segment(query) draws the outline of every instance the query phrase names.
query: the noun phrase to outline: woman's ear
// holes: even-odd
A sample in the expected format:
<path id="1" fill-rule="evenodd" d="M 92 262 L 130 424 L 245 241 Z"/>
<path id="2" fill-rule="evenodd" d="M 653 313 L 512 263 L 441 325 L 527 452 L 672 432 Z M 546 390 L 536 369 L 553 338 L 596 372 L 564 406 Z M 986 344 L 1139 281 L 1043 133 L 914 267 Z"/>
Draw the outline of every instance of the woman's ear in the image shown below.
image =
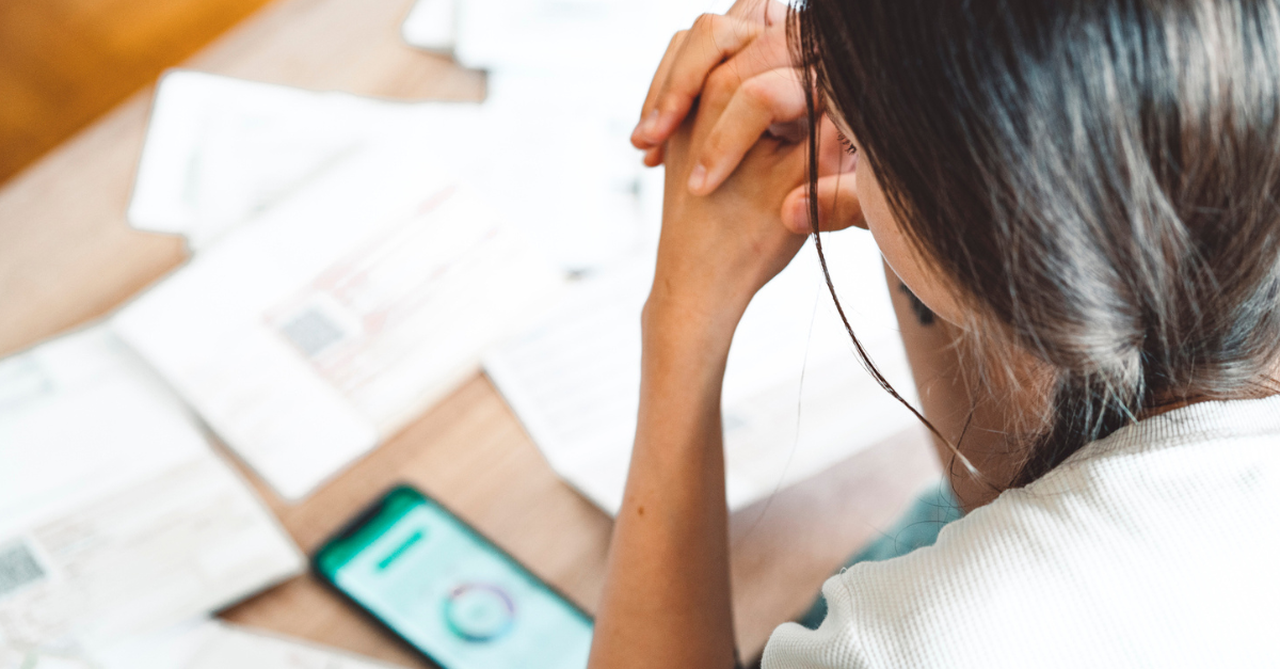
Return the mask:
<path id="1" fill-rule="evenodd" d="M 818 149 L 818 173 L 817 189 L 819 230 L 830 231 L 852 227 L 867 228 L 856 190 L 856 177 L 857 157 L 851 151 L 837 126 L 829 115 L 825 114 L 821 117 L 817 131 Z M 813 229 L 808 201 L 808 184 L 804 184 L 789 194 L 783 203 L 782 218 L 789 231 L 799 234 L 811 233 Z"/>

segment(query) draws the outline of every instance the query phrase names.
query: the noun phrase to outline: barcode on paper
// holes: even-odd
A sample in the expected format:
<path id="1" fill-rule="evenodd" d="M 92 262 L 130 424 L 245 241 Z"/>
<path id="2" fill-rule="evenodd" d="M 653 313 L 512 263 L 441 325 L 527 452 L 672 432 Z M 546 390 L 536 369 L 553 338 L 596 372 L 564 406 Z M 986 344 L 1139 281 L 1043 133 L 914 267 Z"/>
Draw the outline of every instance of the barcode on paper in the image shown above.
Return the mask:
<path id="1" fill-rule="evenodd" d="M 0 545 L 0 598 L 45 578 L 46 574 L 28 544 L 24 540 Z"/>
<path id="2" fill-rule="evenodd" d="M 283 334 L 308 357 L 313 358 L 323 351 L 346 338 L 346 334 L 341 327 L 317 308 L 308 308 L 291 319 L 281 327 Z"/>

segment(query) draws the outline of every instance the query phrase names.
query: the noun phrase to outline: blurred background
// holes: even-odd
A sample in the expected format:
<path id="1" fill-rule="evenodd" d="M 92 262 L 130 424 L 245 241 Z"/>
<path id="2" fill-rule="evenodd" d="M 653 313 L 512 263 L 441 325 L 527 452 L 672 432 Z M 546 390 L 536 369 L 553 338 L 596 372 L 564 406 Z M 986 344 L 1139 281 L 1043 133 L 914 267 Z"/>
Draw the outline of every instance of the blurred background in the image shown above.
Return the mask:
<path id="1" fill-rule="evenodd" d="M 0 0 L 0 669 L 365 669 L 431 665 L 325 586 L 307 563 L 331 536 L 395 485 L 408 484 L 437 499 L 588 613 L 599 599 L 612 522 L 622 500 L 639 399 L 640 313 L 652 282 L 664 187 L 663 168 L 646 169 L 629 139 L 653 72 L 674 32 L 731 3 L 718 0 Z M 736 633 L 743 658 L 758 654 L 773 627 L 807 610 L 821 583 L 938 474 L 924 431 L 861 368 L 836 314 L 811 246 L 756 296 L 733 340 L 723 399 Z M 823 241 L 843 303 L 877 364 L 901 391 L 912 387 L 877 250 L 868 235 L 854 230 Z M 457 589 L 427 540 L 380 583 L 416 611 L 435 612 Z M 436 576 L 430 590 L 405 590 L 392 574 Z"/>
<path id="2" fill-rule="evenodd" d="M 176 65 L 264 5 L 268 0 L 4 0 L 0 5 L 0 184 L 136 91 L 151 84 L 165 68 Z"/>

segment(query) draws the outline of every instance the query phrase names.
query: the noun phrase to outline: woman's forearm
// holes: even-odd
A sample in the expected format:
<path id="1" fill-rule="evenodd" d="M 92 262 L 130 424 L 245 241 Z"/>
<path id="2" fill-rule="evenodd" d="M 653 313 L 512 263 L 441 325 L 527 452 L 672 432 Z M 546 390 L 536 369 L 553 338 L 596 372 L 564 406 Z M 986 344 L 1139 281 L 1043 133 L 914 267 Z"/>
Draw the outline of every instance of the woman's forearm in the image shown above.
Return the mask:
<path id="1" fill-rule="evenodd" d="M 614 669 L 619 667 L 708 668 L 732 666 L 734 645 L 730 599 L 727 517 L 720 409 L 721 386 L 732 332 L 700 334 L 699 325 L 681 328 L 665 326 L 674 319 L 653 314 L 657 307 L 651 301 L 646 314 L 639 421 L 623 504 L 617 519 L 609 557 L 606 585 L 597 619 L 591 661 L 591 669 Z"/>
<path id="2" fill-rule="evenodd" d="M 713 192 L 705 193 L 706 166 L 699 161 L 724 120 L 730 97 L 705 97 L 665 141 L 660 152 L 666 166 L 662 224 L 652 289 L 643 316 L 643 362 L 638 426 L 624 500 L 616 522 L 591 657 L 592 669 L 635 667 L 671 669 L 731 669 L 735 657 L 730 592 L 728 530 L 720 409 L 721 387 L 733 332 L 753 295 L 792 260 L 806 237 L 788 230 L 781 221 L 782 206 L 805 180 L 805 147 L 756 132 L 736 168 Z M 743 20 L 704 19 L 680 42 L 674 41 L 663 62 L 706 72 L 706 46 L 727 57 L 717 26 L 743 26 Z M 804 88 L 792 85 L 775 100 L 791 109 L 803 108 Z M 759 33 L 758 26 L 743 34 Z"/>

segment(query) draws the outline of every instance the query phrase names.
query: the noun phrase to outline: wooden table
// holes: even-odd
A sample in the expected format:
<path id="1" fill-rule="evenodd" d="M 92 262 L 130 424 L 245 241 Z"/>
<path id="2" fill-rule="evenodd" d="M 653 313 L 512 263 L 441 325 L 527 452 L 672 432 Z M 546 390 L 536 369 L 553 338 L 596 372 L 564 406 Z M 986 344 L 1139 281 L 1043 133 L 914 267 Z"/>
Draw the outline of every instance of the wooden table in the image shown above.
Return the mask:
<path id="1" fill-rule="evenodd" d="M 440 498 L 538 573 L 591 611 L 598 601 L 612 520 L 557 479 L 490 382 L 478 374 L 394 438 L 300 505 L 285 504 L 248 470 L 245 474 L 305 552 L 395 481 L 409 481 Z M 123 218 L 143 141 L 152 91 L 146 89 L 11 181 L 0 193 L 0 354 L 8 354 L 104 315 L 185 261 L 180 239 L 131 230 Z M 911 430 L 857 455 L 817 477 L 734 515 L 731 530 L 736 629 L 743 657 L 758 654 L 773 627 L 804 610 L 825 578 L 852 552 L 893 520 L 916 491 L 938 475 L 937 465 L 921 431 Z M 320 90 L 339 90 L 388 98 L 480 100 L 484 90 L 484 74 L 461 69 L 447 59 L 408 48 L 399 38 L 399 27 L 413 0 L 278 0 L 184 65 L 204 71 Z M 308 577 L 302 576 L 222 612 L 225 619 L 314 640 L 409 666 L 426 665 Z"/>

